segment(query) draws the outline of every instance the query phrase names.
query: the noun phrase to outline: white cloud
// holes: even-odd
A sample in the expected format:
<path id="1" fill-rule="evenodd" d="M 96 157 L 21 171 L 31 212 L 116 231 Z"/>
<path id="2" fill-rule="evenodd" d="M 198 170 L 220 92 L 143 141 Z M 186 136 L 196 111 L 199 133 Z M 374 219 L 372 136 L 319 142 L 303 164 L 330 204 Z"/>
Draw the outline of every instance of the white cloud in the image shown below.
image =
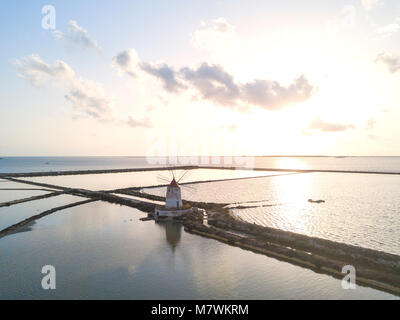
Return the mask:
<path id="1" fill-rule="evenodd" d="M 247 103 L 269 110 L 278 110 L 288 106 L 308 100 L 315 91 L 315 87 L 311 85 L 304 75 L 301 76 L 286 87 L 281 85 L 279 82 L 271 80 L 257 79 L 251 82 L 242 84 L 235 82 L 234 77 L 224 70 L 221 66 L 203 63 L 196 69 L 184 68 L 180 70 L 185 80 L 189 82 L 194 88 L 198 90 L 203 99 L 210 100 L 216 103 L 224 106 L 235 107 Z"/>
<path id="2" fill-rule="evenodd" d="M 328 20 L 327 19 L 326 25 L 327 31 L 331 34 L 336 34 L 342 31 L 348 32 L 350 30 L 354 30 L 356 27 L 357 23 L 357 10 L 355 6 L 351 5 L 346 5 L 341 8 L 341 10 L 340 15 L 339 15 L 332 19 Z"/>
<path id="3" fill-rule="evenodd" d="M 83 28 L 75 21 L 71 20 L 68 23 L 67 33 L 63 33 L 62 31 L 58 30 L 53 31 L 53 35 L 56 39 L 61 40 L 65 40 L 78 46 L 84 48 L 91 48 L 99 52 L 100 48 L 98 45 L 97 41 L 93 40 L 89 37 L 88 31 Z"/>
<path id="4" fill-rule="evenodd" d="M 138 55 L 135 49 L 126 49 L 118 54 L 118 55 L 112 58 L 112 66 L 120 73 L 125 73 L 132 77 L 137 77 L 139 72 L 140 72 L 139 68 L 139 64 L 140 60 Z"/>
<path id="5" fill-rule="evenodd" d="M 235 106 L 240 95 L 240 88 L 234 81 L 233 77 L 225 71 L 222 67 L 215 65 L 210 65 L 207 63 L 203 63 L 197 68 L 190 68 L 188 67 L 182 68 L 180 72 L 185 80 L 191 84 L 201 94 L 204 99 L 210 100 L 221 105 L 231 106 Z"/>
<path id="6" fill-rule="evenodd" d="M 144 72 L 160 80 L 162 83 L 165 90 L 171 92 L 177 92 L 186 87 L 177 79 L 176 71 L 165 63 L 153 63 L 141 62 L 138 54 L 135 49 L 126 49 L 118 54 L 118 55 L 112 58 L 112 66 L 121 74 L 125 73 L 133 78 L 137 77 Z"/>
<path id="7" fill-rule="evenodd" d="M 311 129 L 312 130 L 318 130 L 324 132 L 338 132 L 345 131 L 356 128 L 353 124 L 347 124 L 335 123 L 327 122 L 319 118 L 315 118 L 315 119 L 311 121 L 305 130 L 304 133 L 309 134 Z"/>
<path id="8" fill-rule="evenodd" d="M 395 22 L 392 23 L 385 26 L 378 27 L 375 29 L 375 33 L 380 36 L 384 38 L 390 37 L 391 36 L 396 33 L 400 30 L 400 18 L 396 18 Z"/>
<path id="9" fill-rule="evenodd" d="M 124 72 L 133 77 L 137 77 L 140 73 L 146 73 L 151 75 L 162 81 L 164 89 L 169 92 L 175 93 L 190 89 L 194 90 L 199 94 L 198 98 L 211 101 L 218 105 L 237 108 L 241 111 L 246 110 L 249 104 L 255 106 L 261 107 L 268 110 L 276 110 L 305 101 L 311 98 L 316 89 L 303 74 L 287 86 L 283 86 L 279 82 L 271 80 L 259 79 L 244 84 L 236 82 L 233 76 L 223 69 L 221 66 L 204 62 L 196 67 L 184 67 L 177 71 L 172 67 L 164 63 L 149 63 L 140 61 L 139 57 L 134 49 L 127 49 L 112 59 L 112 65 L 120 72 Z"/>
<path id="10" fill-rule="evenodd" d="M 127 125 L 133 128 L 139 127 L 150 128 L 152 127 L 152 124 L 149 118 L 145 118 L 142 120 L 137 120 L 130 116 L 129 116 L 127 121 L 126 122 Z"/>
<path id="11" fill-rule="evenodd" d="M 382 52 L 375 58 L 375 63 L 383 63 L 388 69 L 391 73 L 395 73 L 400 70 L 400 55 L 395 53 Z"/>
<path id="12" fill-rule="evenodd" d="M 46 63 L 37 55 L 33 54 L 20 60 L 15 60 L 14 64 L 17 66 L 19 76 L 26 79 L 32 84 L 36 86 L 55 82 L 67 90 L 67 92 L 64 96 L 67 101 L 72 105 L 75 111 L 74 116 L 75 119 L 87 116 L 100 121 L 111 121 L 123 124 L 133 128 L 139 127 L 148 128 L 152 127 L 151 121 L 147 118 L 140 120 L 135 119 L 129 115 L 128 120 L 116 121 L 113 115 L 113 105 L 112 101 L 105 93 L 105 91 L 99 83 L 79 77 L 68 64 L 62 61 L 57 61 L 52 65 Z"/>
<path id="13" fill-rule="evenodd" d="M 15 64 L 18 70 L 18 74 L 29 81 L 34 85 L 44 84 L 49 82 L 53 83 L 55 81 L 62 86 L 66 88 L 69 92 L 65 95 L 65 99 L 71 103 L 78 115 L 86 115 L 101 120 L 109 120 L 111 115 L 111 101 L 107 98 L 101 85 L 90 80 L 86 80 L 78 77 L 71 67 L 66 63 L 62 61 L 57 61 L 52 65 L 46 63 L 37 55 L 33 54 L 20 60 L 15 60 Z"/>
<path id="14" fill-rule="evenodd" d="M 31 82 L 35 86 L 41 85 L 50 78 L 55 79 L 59 81 L 67 81 L 75 77 L 75 73 L 69 65 L 62 61 L 57 61 L 52 65 L 50 65 L 41 60 L 38 55 L 33 54 L 27 57 L 26 57 L 21 60 L 15 60 L 14 63 L 17 68 L 19 76 Z"/>
<path id="15" fill-rule="evenodd" d="M 303 75 L 302 75 L 291 83 L 289 86 L 285 87 L 281 85 L 277 81 L 265 80 L 256 80 L 243 86 L 243 98 L 252 104 L 257 105 L 269 110 L 276 110 L 287 106 L 306 101 L 311 97 L 315 89 Z"/>
<path id="16" fill-rule="evenodd" d="M 194 46 L 203 49 L 208 49 L 213 48 L 233 39 L 235 35 L 235 27 L 228 23 L 225 18 L 219 18 L 206 22 L 202 22 L 201 27 L 192 34 L 191 39 Z"/>
<path id="17" fill-rule="evenodd" d="M 66 100 L 70 102 L 78 113 L 82 113 L 99 120 L 111 120 L 111 101 L 107 97 L 104 92 L 103 88 L 98 84 L 90 80 L 76 79 L 69 84 L 70 88 L 68 94 L 65 95 Z"/>
<path id="18" fill-rule="evenodd" d="M 165 90 L 171 92 L 177 92 L 186 87 L 177 79 L 177 74 L 173 68 L 164 63 L 141 63 L 140 66 L 142 70 L 150 74 L 162 81 Z"/>
<path id="19" fill-rule="evenodd" d="M 369 11 L 370 10 L 374 8 L 376 6 L 380 5 L 384 5 L 384 2 L 381 0 L 361 0 L 361 2 L 364 8 Z"/>

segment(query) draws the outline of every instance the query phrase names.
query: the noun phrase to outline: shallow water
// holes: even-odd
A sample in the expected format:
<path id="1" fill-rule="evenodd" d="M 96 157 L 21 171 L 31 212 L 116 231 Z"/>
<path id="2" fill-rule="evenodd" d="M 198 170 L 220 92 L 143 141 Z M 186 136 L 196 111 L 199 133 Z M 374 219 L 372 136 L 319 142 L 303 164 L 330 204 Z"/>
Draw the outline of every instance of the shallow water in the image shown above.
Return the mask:
<path id="1" fill-rule="evenodd" d="M 135 209 L 102 202 L 96 202 L 57 212 L 37 221 L 29 232 L 22 232 L 0 239 L 0 299 L 27 298 L 76 298 L 177 299 L 388 299 L 397 297 L 372 289 L 359 287 L 354 291 L 343 290 L 339 280 L 309 270 L 208 239 L 186 233 L 179 224 L 158 224 L 153 221 L 143 222 L 137 220 L 146 215 Z M 400 176 L 364 174 L 316 173 L 281 175 L 275 171 L 276 176 L 193 184 L 182 189 L 183 197 L 190 200 L 229 203 L 253 208 L 235 209 L 236 214 L 247 221 L 305 234 L 400 254 L 400 220 L 397 215 L 400 210 Z M 65 186 L 97 190 L 161 184 L 160 175 L 170 180 L 169 171 L 30 178 L 35 181 Z M 39 200 L 0 209 L 0 229 L 54 207 L 84 200 L 84 198 L 63 195 L 47 199 Z M 212 170 L 191 170 L 185 181 L 228 179 L 271 174 L 267 172 Z M 57 270 L 57 290 L 51 292 L 42 290 L 40 286 L 42 265 L 53 264 Z M 165 196 L 165 188 L 145 188 L 146 192 Z M 0 186 L 14 184 L 21 188 L 36 188 L 30 185 L 1 182 Z M 309 198 L 327 201 L 322 204 L 308 203 Z M 176 172 L 179 177 L 184 171 Z"/>
<path id="2" fill-rule="evenodd" d="M 20 199 L 41 195 L 51 192 L 52 191 L 39 190 L 39 188 L 31 185 L 18 183 L 14 182 L 8 180 L 0 179 L 0 203 Z M 23 190 L 28 189 L 30 190 Z"/>
<path id="3" fill-rule="evenodd" d="M 0 231 L 10 226 L 37 214 L 55 207 L 62 206 L 71 203 L 85 200 L 87 198 L 83 198 L 69 195 L 59 195 L 57 196 L 43 199 L 20 203 L 7 207 L 0 207 Z M 0 238 L 0 243 L 2 240 Z"/>
<path id="4" fill-rule="evenodd" d="M 262 202 L 242 203 L 239 205 L 254 207 L 245 209 L 235 209 L 235 215 L 249 222 L 318 237 L 393 253 L 400 254 L 400 176 L 394 175 L 323 173 L 308 173 L 282 176 L 207 183 L 194 185 L 195 191 L 182 190 L 183 199 L 198 201 L 229 203 L 256 201 Z M 165 195 L 165 188 L 146 188 L 145 192 L 158 195 Z M 320 200 L 326 200 L 323 204 L 309 203 L 307 199 Z"/>
<path id="5" fill-rule="evenodd" d="M 398 299 L 395 296 L 372 289 L 358 286 L 356 290 L 345 290 L 341 288 L 341 281 L 309 270 L 208 239 L 186 233 L 179 224 L 169 223 L 141 222 L 137 219 L 145 215 L 136 209 L 100 202 L 88 204 L 63 210 L 41 219 L 34 225 L 32 231 L 11 235 L 0 240 L 0 299 L 58 299 L 62 298 L 83 299 L 115 299 L 119 298 L 126 299 Z M 40 284 L 43 276 L 40 271 L 44 265 L 53 265 L 56 269 L 57 283 L 56 290 L 43 291 Z"/>
<path id="6" fill-rule="evenodd" d="M 0 190 L 0 203 L 7 202 L 20 199 L 27 198 L 35 196 L 43 195 L 51 192 L 47 191 L 35 190 Z"/>

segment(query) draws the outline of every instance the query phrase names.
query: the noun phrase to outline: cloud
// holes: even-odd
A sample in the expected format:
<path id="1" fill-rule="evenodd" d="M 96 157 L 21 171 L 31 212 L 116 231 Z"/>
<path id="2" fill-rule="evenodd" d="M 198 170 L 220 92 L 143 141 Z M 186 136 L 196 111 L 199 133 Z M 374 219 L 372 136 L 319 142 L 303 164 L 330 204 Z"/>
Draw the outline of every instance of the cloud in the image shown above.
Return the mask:
<path id="1" fill-rule="evenodd" d="M 332 19 L 327 20 L 326 22 L 326 26 L 328 33 L 336 35 L 338 32 L 343 31 L 347 32 L 350 30 L 354 30 L 356 26 L 357 10 L 355 6 L 351 5 L 344 5 L 341 9 L 340 15 L 338 15 Z"/>
<path id="2" fill-rule="evenodd" d="M 376 6 L 380 5 L 384 5 L 384 2 L 381 0 L 361 0 L 361 2 L 364 8 L 369 11 L 370 10 L 374 8 Z"/>
<path id="3" fill-rule="evenodd" d="M 218 18 L 213 20 L 212 21 L 212 30 L 223 33 L 234 33 L 234 27 L 228 23 L 226 19 L 224 18 Z"/>
<path id="4" fill-rule="evenodd" d="M 390 72 L 391 73 L 395 73 L 400 70 L 400 57 L 398 54 L 392 53 L 383 52 L 379 54 L 378 54 L 375 60 L 375 63 L 383 63 L 387 67 Z"/>
<path id="5" fill-rule="evenodd" d="M 224 42 L 231 39 L 235 36 L 235 27 L 228 23 L 226 19 L 221 17 L 221 18 L 214 19 L 209 22 L 201 22 L 201 28 L 197 30 L 192 34 L 192 38 L 191 40 L 194 46 L 203 49 L 207 49 L 213 47 L 219 43 Z"/>
<path id="6" fill-rule="evenodd" d="M 126 49 L 112 59 L 112 65 L 121 73 L 125 73 L 133 77 L 137 77 L 147 73 L 161 81 L 165 90 L 171 93 L 177 93 L 186 90 L 193 90 L 199 95 L 194 97 L 198 100 L 202 99 L 211 101 L 218 105 L 234 108 L 244 111 L 248 109 L 249 105 L 257 106 L 269 110 L 278 110 L 291 105 L 306 101 L 311 98 L 316 89 L 303 74 L 286 87 L 276 81 L 261 79 L 257 79 L 247 83 L 240 83 L 235 81 L 234 77 L 221 66 L 204 62 L 195 67 L 187 66 L 177 70 L 165 63 L 149 63 L 140 61 L 138 54 L 134 49 Z"/>
<path id="7" fill-rule="evenodd" d="M 222 67 L 215 65 L 210 65 L 207 63 L 203 63 L 197 68 L 192 68 L 186 67 L 181 69 L 180 72 L 185 80 L 189 82 L 195 89 L 197 89 L 204 99 L 210 100 L 222 105 L 233 106 L 236 104 L 238 98 L 240 98 L 240 88 L 236 85 L 232 76 L 226 72 Z"/>
<path id="8" fill-rule="evenodd" d="M 140 127 L 149 128 L 153 127 L 152 126 L 151 122 L 149 118 L 145 118 L 142 120 L 137 120 L 129 116 L 127 121 L 126 122 L 127 125 L 133 128 Z"/>
<path id="9" fill-rule="evenodd" d="M 290 105 L 306 101 L 311 97 L 314 90 L 314 88 L 305 77 L 304 74 L 291 83 L 288 87 L 281 86 L 277 81 L 265 80 L 255 80 L 252 82 L 246 84 L 242 86 L 243 94 L 243 99 L 254 105 L 257 105 L 268 110 L 277 110 Z"/>
<path id="10" fill-rule="evenodd" d="M 136 78 L 143 72 L 155 77 L 161 81 L 165 90 L 171 92 L 177 92 L 186 87 L 177 79 L 177 75 L 175 70 L 171 67 L 164 63 L 153 63 L 141 62 L 136 50 L 131 48 L 132 49 L 127 49 L 121 52 L 116 56 L 112 58 L 112 66 L 120 73 L 125 73 L 132 77 Z"/>
<path id="11" fill-rule="evenodd" d="M 89 37 L 88 31 L 83 28 L 75 21 L 72 20 L 68 22 L 67 32 L 63 33 L 62 31 L 58 30 L 53 31 L 53 36 L 58 40 L 65 40 L 78 46 L 84 48 L 88 48 L 96 50 L 96 51 L 100 51 L 100 47 L 98 45 L 97 41 L 93 40 Z"/>
<path id="12" fill-rule="evenodd" d="M 140 63 L 139 57 L 135 49 L 126 49 L 118 54 L 118 55 L 112 58 L 112 66 L 120 73 L 125 73 L 132 77 L 137 77 L 139 72 L 139 61 Z"/>
<path id="13" fill-rule="evenodd" d="M 14 63 L 18 71 L 18 75 L 27 80 L 35 86 L 55 81 L 60 85 L 66 88 L 69 92 L 65 95 L 65 99 L 70 102 L 78 114 L 85 114 L 93 118 L 100 120 L 109 120 L 111 112 L 111 101 L 107 98 L 101 85 L 92 81 L 83 79 L 77 76 L 71 67 L 66 63 L 62 61 L 57 61 L 52 65 L 46 63 L 37 55 L 33 54 L 20 60 L 16 59 Z"/>
<path id="14" fill-rule="evenodd" d="M 180 69 L 184 79 L 190 83 L 196 89 L 197 89 L 203 98 L 224 106 L 229 106 L 233 108 L 245 102 L 269 110 L 277 110 L 293 104 L 302 102 L 308 100 L 312 95 L 314 88 L 304 76 L 301 76 L 287 87 L 281 86 L 278 81 L 266 80 L 255 80 L 249 83 L 241 84 L 235 82 L 233 76 L 226 72 L 221 66 L 202 63 L 198 68 L 192 69 L 187 67 Z"/>
<path id="15" fill-rule="evenodd" d="M 375 29 L 375 33 L 380 36 L 384 38 L 387 38 L 398 32 L 400 29 L 400 18 L 396 18 L 395 22 L 392 23 L 388 25 L 379 27 Z"/>
<path id="16" fill-rule="evenodd" d="M 326 122 L 320 118 L 316 118 L 310 122 L 305 131 L 305 132 L 309 132 L 309 130 L 318 130 L 324 132 L 340 132 L 350 130 L 350 129 L 354 129 L 356 127 L 352 124 L 348 124 L 334 123 Z"/>
<path id="17" fill-rule="evenodd" d="M 140 66 L 142 70 L 159 79 L 162 81 L 164 89 L 170 92 L 177 92 L 186 87 L 183 84 L 177 80 L 177 76 L 175 71 L 165 63 L 158 64 L 150 63 L 141 63 Z"/>
<path id="18" fill-rule="evenodd" d="M 75 77 L 75 73 L 69 65 L 62 61 L 57 61 L 52 65 L 50 65 L 41 60 L 41 58 L 37 55 L 33 54 L 20 60 L 14 60 L 14 64 L 17 68 L 19 76 L 29 81 L 32 85 L 37 86 L 42 84 L 50 78 L 53 78 L 60 81 L 67 81 Z"/>
<path id="19" fill-rule="evenodd" d="M 100 85 L 89 80 L 75 79 L 69 84 L 70 88 L 68 94 L 65 95 L 65 99 L 70 102 L 78 113 L 83 113 L 89 116 L 98 120 L 111 120 L 111 102 L 105 95 L 104 91 Z"/>

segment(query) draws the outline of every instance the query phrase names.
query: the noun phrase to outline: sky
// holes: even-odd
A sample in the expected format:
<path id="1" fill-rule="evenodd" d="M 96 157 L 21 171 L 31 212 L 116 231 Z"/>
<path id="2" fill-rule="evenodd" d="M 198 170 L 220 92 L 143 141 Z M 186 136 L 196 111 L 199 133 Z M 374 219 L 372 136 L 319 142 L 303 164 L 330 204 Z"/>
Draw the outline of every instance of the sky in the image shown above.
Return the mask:
<path id="1" fill-rule="evenodd" d="M 1 20 L 0 81 L 0 156 L 64 156 L 265 155 L 329 155 L 400 156 L 400 2 L 395 0 L 211 1 L 104 1 L 100 0 L 60 1 L 5 0 L 0 3 Z"/>

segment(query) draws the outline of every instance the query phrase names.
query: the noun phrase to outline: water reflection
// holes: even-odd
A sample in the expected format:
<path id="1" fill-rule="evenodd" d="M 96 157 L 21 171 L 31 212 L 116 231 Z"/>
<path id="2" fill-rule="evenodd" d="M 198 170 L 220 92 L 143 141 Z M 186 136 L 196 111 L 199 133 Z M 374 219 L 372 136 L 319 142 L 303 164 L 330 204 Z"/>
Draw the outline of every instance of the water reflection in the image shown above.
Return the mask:
<path id="1" fill-rule="evenodd" d="M 271 213 L 279 217 L 279 220 L 284 221 L 286 225 L 285 227 L 290 230 L 294 228 L 298 230 L 304 230 L 307 234 L 312 226 L 312 224 L 309 217 L 304 209 L 307 204 L 306 202 L 308 198 L 312 197 L 312 177 L 308 174 L 298 174 L 295 179 L 276 179 L 274 185 L 274 191 L 276 199 L 280 199 L 276 202 L 286 204 L 283 206 L 277 206 L 271 207 Z"/>
<path id="2" fill-rule="evenodd" d="M 173 252 L 174 252 L 177 246 L 181 239 L 182 224 L 174 221 L 156 221 L 155 223 L 163 228 L 165 228 L 166 240 L 168 244 L 171 248 Z"/>
<path id="3" fill-rule="evenodd" d="M 371 289 L 358 286 L 356 290 L 343 290 L 340 280 L 264 256 L 213 240 L 184 232 L 179 224 L 170 221 L 157 223 L 138 221 L 138 217 L 145 217 L 144 213 L 132 208 L 99 201 L 67 209 L 38 220 L 32 232 L 21 233 L 0 239 L 0 299 L 333 299 L 372 299 L 397 298 L 391 295 Z M 46 264 L 53 264 L 62 276 L 57 277 L 57 289 L 50 292 L 41 288 L 40 269 Z"/>
<path id="4" fill-rule="evenodd" d="M 274 167 L 282 169 L 302 169 L 306 170 L 311 168 L 310 167 L 309 164 L 308 164 L 300 158 L 277 158 L 276 161 L 276 163 Z"/>

